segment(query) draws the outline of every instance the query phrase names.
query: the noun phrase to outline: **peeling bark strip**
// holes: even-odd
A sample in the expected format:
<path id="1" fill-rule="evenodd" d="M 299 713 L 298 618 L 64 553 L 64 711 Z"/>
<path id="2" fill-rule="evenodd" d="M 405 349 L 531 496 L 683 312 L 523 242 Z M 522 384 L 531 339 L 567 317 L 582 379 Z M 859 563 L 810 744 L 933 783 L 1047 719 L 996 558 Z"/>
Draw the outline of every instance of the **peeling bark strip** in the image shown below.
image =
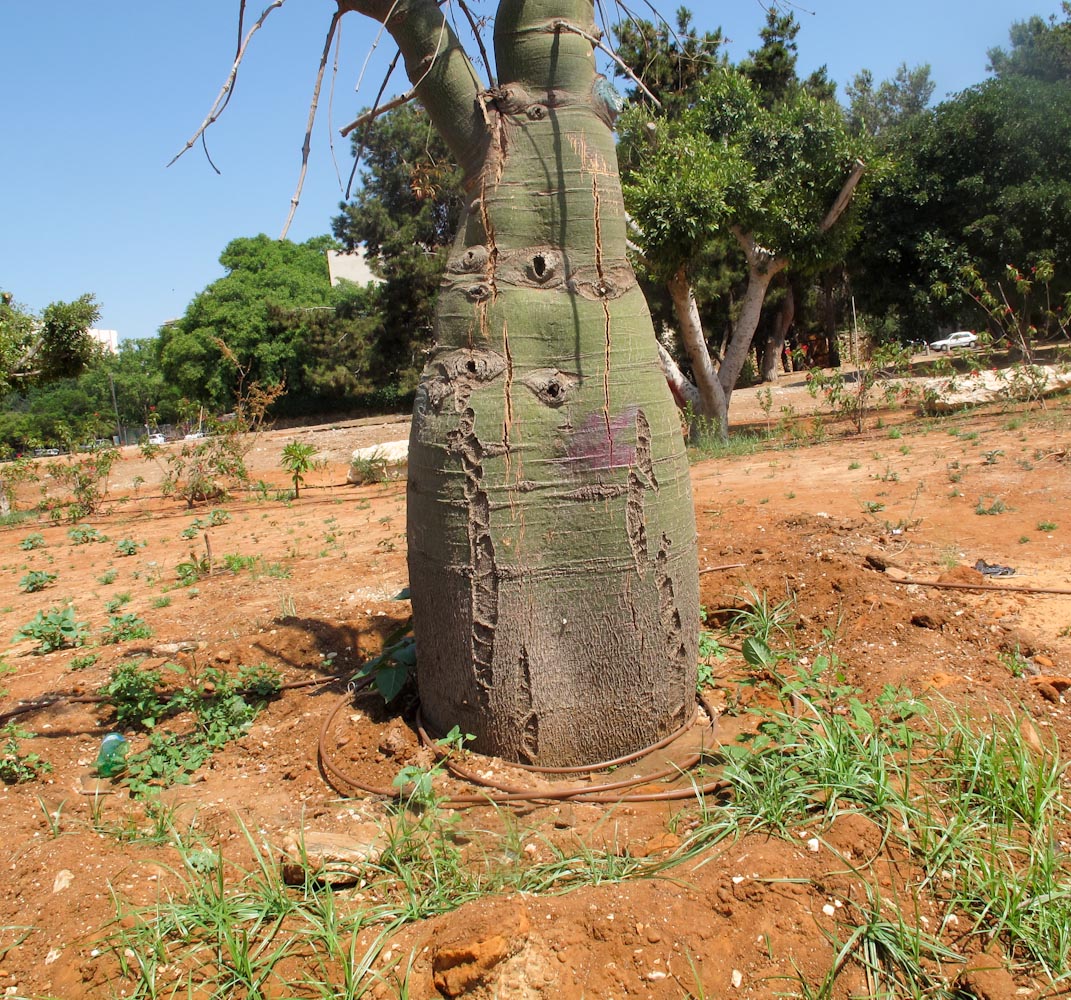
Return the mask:
<path id="1" fill-rule="evenodd" d="M 596 86 L 593 0 L 500 0 L 494 20 L 498 86 L 488 91 L 478 80 L 436 0 L 341 0 L 350 8 L 381 15 L 403 50 L 415 90 L 464 168 L 471 199 L 443 279 L 436 311 L 436 344 L 417 392 L 409 462 L 408 554 L 424 718 L 434 732 L 458 726 L 476 736 L 475 749 L 512 760 L 551 765 L 585 764 L 641 749 L 679 727 L 686 698 L 694 695 L 698 625 L 698 570 L 688 468 L 675 409 L 661 373 L 649 314 L 626 256 L 626 228 L 607 93 Z"/>
<path id="2" fill-rule="evenodd" d="M 460 458 L 464 474 L 464 495 L 468 505 L 468 529 L 471 576 L 470 600 L 473 660 L 477 687 L 485 694 L 490 692 L 494 678 L 493 669 L 494 640 L 498 621 L 498 576 L 495 564 L 495 553 L 490 531 L 490 512 L 487 494 L 482 487 L 484 450 L 475 432 L 475 412 L 471 409 L 465 409 L 457 430 L 447 437 L 452 452 Z"/>

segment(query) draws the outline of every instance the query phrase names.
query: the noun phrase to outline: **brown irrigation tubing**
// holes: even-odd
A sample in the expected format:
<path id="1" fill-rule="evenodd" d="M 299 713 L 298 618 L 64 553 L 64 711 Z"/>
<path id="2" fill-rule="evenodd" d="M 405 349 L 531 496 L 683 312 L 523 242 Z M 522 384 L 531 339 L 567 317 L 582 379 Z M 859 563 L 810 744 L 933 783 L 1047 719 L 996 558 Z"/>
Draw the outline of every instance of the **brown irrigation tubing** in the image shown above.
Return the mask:
<path id="1" fill-rule="evenodd" d="M 988 593 L 1017 593 L 1071 596 L 1071 589 L 1047 588 L 1023 586 L 996 586 L 981 584 L 942 582 L 932 582 L 907 578 L 901 579 L 890 577 L 894 582 L 907 585 L 915 585 L 943 589 L 978 591 Z"/>
<path id="2" fill-rule="evenodd" d="M 681 776 L 702 759 L 702 753 L 694 753 L 662 772 L 639 776 L 623 781 L 584 786 L 571 786 L 563 788 L 535 788 L 493 783 L 448 761 L 447 767 L 455 776 L 487 790 L 481 792 L 451 796 L 440 804 L 449 808 L 463 808 L 476 805 L 494 805 L 525 802 L 564 801 L 594 803 L 606 803 L 684 800 L 717 793 L 728 787 L 722 779 L 703 784 L 657 792 L 637 792 L 620 794 L 626 789 L 643 786 L 666 777 Z M 395 799 L 401 798 L 401 789 L 367 784 L 348 775 L 333 762 L 327 748 L 327 738 L 339 713 L 351 699 L 352 695 L 371 682 L 369 677 L 361 679 L 352 691 L 342 697 L 324 719 L 319 736 L 318 751 L 325 778 L 340 792 L 345 792 L 335 781 L 349 788 Z M 634 760 L 666 745 L 664 741 L 622 759 Z M 422 727 L 418 727 L 422 741 L 430 745 L 430 739 Z M 595 770 L 614 766 L 614 761 L 593 766 Z M 672 736 L 677 739 L 690 726 Z M 572 773 L 579 769 L 568 769 L 565 773 Z"/>

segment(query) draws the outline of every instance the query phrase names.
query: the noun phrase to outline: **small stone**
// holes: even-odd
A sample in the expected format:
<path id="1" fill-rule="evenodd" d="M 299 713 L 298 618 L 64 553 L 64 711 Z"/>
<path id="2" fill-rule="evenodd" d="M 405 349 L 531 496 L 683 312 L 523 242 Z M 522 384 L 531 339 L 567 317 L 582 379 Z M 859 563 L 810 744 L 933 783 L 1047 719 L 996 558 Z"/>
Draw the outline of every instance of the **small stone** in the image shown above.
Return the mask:
<path id="1" fill-rule="evenodd" d="M 659 981 L 667 978 L 667 973 L 660 970 L 652 970 L 646 974 L 646 979 L 650 981 Z"/>
<path id="2" fill-rule="evenodd" d="M 62 953 L 61 949 L 54 948 L 49 951 L 45 957 L 44 962 L 45 965 L 51 965 L 61 957 Z"/>
<path id="3" fill-rule="evenodd" d="M 831 904 L 826 903 L 822 908 L 822 911 L 825 916 L 830 917 L 834 916 L 836 911 L 835 907 Z"/>
<path id="4" fill-rule="evenodd" d="M 1034 663 L 1039 667 L 1045 669 L 1052 669 L 1055 665 L 1053 660 L 1048 655 L 1037 653 L 1032 658 Z"/>
<path id="5" fill-rule="evenodd" d="M 820 849 L 820 842 L 818 838 L 813 837 L 807 840 L 806 845 L 808 852 L 817 853 Z"/>
<path id="6" fill-rule="evenodd" d="M 741 971 L 734 969 L 731 974 L 731 984 L 733 989 L 738 989 L 742 986 L 743 980 L 743 975 Z"/>
<path id="7" fill-rule="evenodd" d="M 53 886 L 53 893 L 57 893 L 62 891 L 69 887 L 72 883 L 74 878 L 73 872 L 66 869 L 62 869 L 55 875 Z"/>

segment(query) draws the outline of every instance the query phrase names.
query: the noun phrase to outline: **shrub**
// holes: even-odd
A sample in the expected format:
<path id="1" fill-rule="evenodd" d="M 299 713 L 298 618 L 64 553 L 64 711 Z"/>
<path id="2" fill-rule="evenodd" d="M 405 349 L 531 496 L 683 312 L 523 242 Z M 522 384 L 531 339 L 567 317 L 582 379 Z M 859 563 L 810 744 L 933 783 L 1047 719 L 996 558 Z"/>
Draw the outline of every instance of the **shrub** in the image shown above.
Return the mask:
<path id="1" fill-rule="evenodd" d="M 76 621 L 74 607 L 70 605 L 62 609 L 53 607 L 47 614 L 38 611 L 33 619 L 17 631 L 12 641 L 16 642 L 31 638 L 38 642 L 37 652 L 46 653 L 59 649 L 84 645 L 88 634 L 86 622 Z"/>
<path id="2" fill-rule="evenodd" d="M 27 593 L 33 593 L 41 590 L 53 583 L 56 579 L 56 574 L 43 571 L 34 570 L 29 572 L 20 579 L 20 588 Z"/>

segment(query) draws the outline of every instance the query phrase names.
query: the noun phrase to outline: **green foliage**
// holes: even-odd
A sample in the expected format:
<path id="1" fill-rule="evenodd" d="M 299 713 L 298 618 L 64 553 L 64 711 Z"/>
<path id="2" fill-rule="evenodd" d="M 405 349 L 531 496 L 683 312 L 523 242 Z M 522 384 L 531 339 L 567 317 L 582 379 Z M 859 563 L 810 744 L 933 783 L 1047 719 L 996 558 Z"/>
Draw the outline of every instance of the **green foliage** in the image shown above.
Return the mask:
<path id="1" fill-rule="evenodd" d="M 849 374 L 840 368 L 834 369 L 812 368 L 807 371 L 807 389 L 814 398 L 821 394 L 834 413 L 852 420 L 857 434 L 863 431 L 867 413 L 873 408 L 875 390 L 885 405 L 891 405 L 900 393 L 900 388 L 894 380 L 907 373 L 911 358 L 910 350 L 895 344 L 886 344 L 875 349 L 855 371 Z"/>
<path id="2" fill-rule="evenodd" d="M 0 731 L 0 735 L 3 739 L 0 761 L 0 780 L 7 784 L 21 784 L 35 780 L 51 772 L 53 766 L 34 752 L 22 753 L 21 742 L 37 735 L 20 727 L 14 722 L 8 722 Z"/>
<path id="3" fill-rule="evenodd" d="M 360 148 L 362 169 L 358 193 L 332 222 L 333 233 L 349 251 L 365 246 L 370 264 L 384 280 L 377 293 L 379 319 L 364 366 L 380 396 L 372 401 L 385 409 L 398 409 L 415 388 L 423 351 L 431 346 L 434 306 L 446 258 L 467 199 L 454 158 L 421 107 L 410 104 L 380 116 L 354 136 L 354 148 Z"/>
<path id="4" fill-rule="evenodd" d="M 45 546 L 45 541 L 43 535 L 35 532 L 25 537 L 19 544 L 19 548 L 23 550 L 31 550 L 43 547 Z"/>
<path id="5" fill-rule="evenodd" d="M 314 412 L 354 403 L 367 385 L 358 375 L 369 368 L 369 341 L 377 326 L 377 292 L 350 285 L 330 286 L 326 252 L 339 246 L 331 237 L 319 236 L 300 244 L 261 236 L 231 240 L 219 258 L 227 273 L 196 296 L 180 319 L 161 330 L 158 343 L 159 370 L 184 396 L 220 413 L 235 408 L 238 401 L 232 379 L 232 365 L 235 361 L 247 374 L 248 380 L 264 386 L 287 384 L 291 393 L 280 404 L 280 412 Z M 225 341 L 231 356 L 219 344 Z"/>
<path id="6" fill-rule="evenodd" d="M 193 522 L 181 532 L 181 537 L 185 539 L 192 539 L 209 528 L 221 525 L 230 521 L 231 516 L 227 511 L 220 509 L 213 509 L 207 518 L 195 518 Z"/>
<path id="7" fill-rule="evenodd" d="M 38 610 L 32 620 L 17 631 L 12 641 L 17 642 L 32 638 L 38 642 L 37 653 L 46 653 L 65 648 L 84 645 L 88 637 L 87 623 L 75 620 L 75 612 L 72 604 L 62 608 L 54 607 L 46 613 Z"/>
<path id="8" fill-rule="evenodd" d="M 313 457 L 316 453 L 317 449 L 311 444 L 295 441 L 290 441 L 282 448 L 281 461 L 282 468 L 292 477 L 295 498 L 299 495 L 300 487 L 304 481 L 304 476 L 316 466 Z"/>
<path id="9" fill-rule="evenodd" d="M 368 485 L 386 481 L 389 477 L 389 468 L 386 456 L 376 448 L 369 454 L 364 456 L 352 458 L 348 474 L 348 480 L 356 485 Z"/>
<path id="10" fill-rule="evenodd" d="M 55 573 L 33 570 L 24 575 L 20 580 L 20 589 L 27 593 L 32 593 L 37 592 L 54 583 L 57 577 Z"/>
<path id="11" fill-rule="evenodd" d="M 152 631 L 146 622 L 134 613 L 110 614 L 106 625 L 102 628 L 100 641 L 104 645 L 151 637 Z"/>
<path id="12" fill-rule="evenodd" d="M 143 668 L 139 659 L 120 662 L 113 670 L 109 680 L 98 692 L 110 701 L 116 712 L 116 723 L 118 727 L 152 728 L 167 711 L 171 702 L 168 696 L 159 693 L 163 677 L 162 670 Z M 168 664 L 168 670 L 177 671 L 181 669 Z"/>
<path id="13" fill-rule="evenodd" d="M 1029 277 L 1029 268 L 1071 259 L 1071 213 L 1051 209 L 1071 201 L 1071 80 L 1048 81 L 1009 73 L 968 89 L 938 105 L 932 114 L 919 116 L 890 135 L 891 166 L 876 177 L 871 199 L 862 216 L 867 234 L 852 262 L 852 282 L 857 297 L 873 315 L 895 316 L 906 337 L 931 339 L 941 330 L 972 329 L 978 317 L 977 306 L 962 289 L 975 283 L 974 275 L 964 282 L 964 269 L 969 267 L 1000 302 L 999 285 L 1014 293 L 1006 274 L 1010 264 Z M 1049 288 L 1054 309 L 1071 289 L 1071 273 L 1057 274 Z M 1044 329 L 1045 319 L 1035 311 L 1026 325 Z M 1014 315 L 1021 315 L 1018 301 L 1010 300 Z"/>
<path id="14" fill-rule="evenodd" d="M 241 670 L 236 678 L 213 667 L 190 677 L 185 685 L 170 693 L 161 693 L 159 688 L 161 677 L 158 671 L 141 671 L 135 663 L 126 669 L 120 686 L 114 681 L 102 691 L 111 698 L 120 717 L 125 717 L 150 730 L 147 749 L 128 757 L 123 781 L 135 795 L 149 795 L 155 787 L 187 782 L 189 776 L 207 761 L 215 750 L 244 735 L 267 699 L 275 696 L 280 689 L 277 675 L 263 665 Z M 157 727 L 161 718 L 190 714 L 193 727 L 182 733 Z M 180 674 L 181 668 L 170 667 Z"/>
<path id="15" fill-rule="evenodd" d="M 87 333 L 99 317 L 99 308 L 92 295 L 87 294 L 70 303 L 56 302 L 47 307 L 39 319 L 17 306 L 10 293 L 0 293 L 0 393 L 15 385 L 25 385 L 53 381 L 76 374 L 99 352 L 99 347 Z"/>
<path id="16" fill-rule="evenodd" d="M 68 663 L 67 668 L 72 671 L 79 671 L 88 668 L 97 662 L 99 656 L 95 653 L 88 653 L 88 654 L 72 657 Z"/>
<path id="17" fill-rule="evenodd" d="M 107 536 L 102 535 L 96 528 L 80 526 L 69 529 L 67 535 L 73 545 L 81 545 L 93 543 L 102 543 L 107 541 Z"/>
<path id="18" fill-rule="evenodd" d="M 136 554 L 137 550 L 145 544 L 144 542 L 138 542 L 128 538 L 124 538 L 116 543 L 116 551 L 119 556 L 132 556 Z"/>
<path id="19" fill-rule="evenodd" d="M 108 490 L 108 479 L 112 466 L 119 456 L 117 449 L 108 447 L 80 456 L 68 456 L 63 459 L 49 462 L 47 466 L 48 475 L 63 492 L 58 498 L 50 498 L 49 504 L 53 518 L 64 517 L 70 521 L 77 521 L 92 514 L 98 510 Z"/>
<path id="20" fill-rule="evenodd" d="M 372 676 L 377 689 L 387 703 L 391 702 L 402 690 L 416 665 L 417 658 L 416 641 L 411 632 L 411 622 L 407 622 L 391 634 L 386 641 L 382 652 L 377 656 L 367 661 L 358 672 L 358 677 Z"/>

